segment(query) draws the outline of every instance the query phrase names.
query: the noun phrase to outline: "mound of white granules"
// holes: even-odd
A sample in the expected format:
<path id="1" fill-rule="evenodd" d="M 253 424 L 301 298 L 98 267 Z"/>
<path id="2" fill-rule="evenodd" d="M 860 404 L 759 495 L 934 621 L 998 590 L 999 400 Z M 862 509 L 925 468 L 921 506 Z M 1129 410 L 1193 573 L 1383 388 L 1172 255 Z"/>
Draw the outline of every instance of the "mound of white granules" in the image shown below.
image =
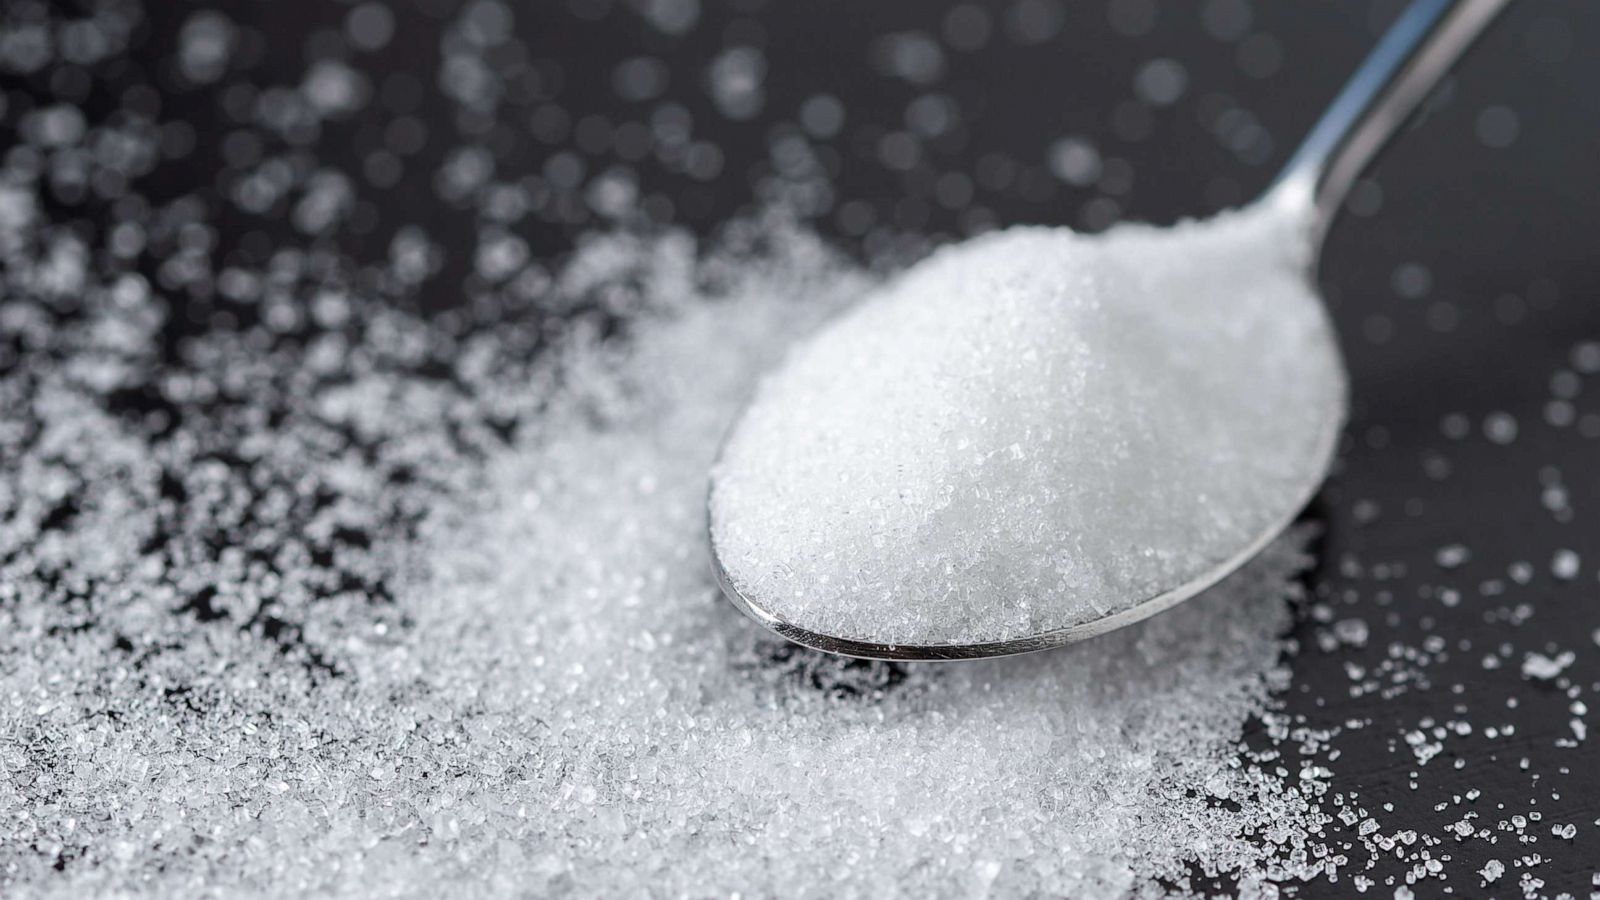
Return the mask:
<path id="1" fill-rule="evenodd" d="M 764 362 L 870 284 L 800 232 L 773 234 L 781 255 L 697 260 L 687 241 L 597 240 L 555 281 L 548 304 L 570 290 L 634 290 L 637 303 L 622 340 L 578 328 L 545 351 L 531 371 L 493 362 L 521 353 L 491 331 L 459 351 L 455 391 L 382 369 L 285 398 L 316 417 L 241 414 L 244 446 L 294 483 L 338 485 L 352 497 L 297 525 L 298 488 L 267 486 L 238 542 L 271 549 L 371 525 L 379 503 L 424 513 L 413 536 L 379 530 L 369 549 L 342 538 L 325 569 L 284 555 L 286 575 L 225 557 L 216 567 L 147 548 L 175 493 L 187 493 L 186 528 L 237 519 L 247 487 L 207 457 L 191 461 L 182 488 L 161 485 L 163 460 L 180 450 L 118 430 L 63 388 L 36 406 L 48 438 L 17 470 L 43 473 L 64 452 L 93 487 L 83 515 L 46 536 L 19 518 L 8 539 L 16 555 L 0 616 L 0 868 L 8 882 L 67 897 L 92 893 L 304 895 L 654 896 L 1127 895 L 1179 889 L 1195 871 L 1256 880 L 1316 872 L 1317 773 L 1242 752 L 1240 730 L 1266 708 L 1303 552 L 1288 538 L 1217 589 L 1166 616 L 1061 652 L 962 666 L 868 664 L 815 654 L 775 639 L 722 600 L 709 570 L 704 528 L 705 477 L 723 432 Z M 302 607 L 305 657 L 231 624 L 252 599 L 302 592 L 302 579 L 383 578 L 392 598 L 379 605 L 368 588 Z M 389 465 L 449 474 L 453 485 L 375 478 L 373 464 L 339 451 L 322 423 L 343 423 Z M 450 449 L 450 438 L 510 409 L 524 411 L 519 437 L 481 456 Z M 294 384 L 315 361 L 250 357 L 245 348 L 217 363 Z M 92 566 L 91 594 L 66 602 L 41 580 L 61 558 Z M 9 503 L 46 515 L 56 479 L 12 478 Z M 373 354 L 413 327 L 394 322 L 354 350 Z M 117 316 L 152 302 L 130 294 Z M 194 616 L 165 612 L 186 601 Z"/>
<path id="2" fill-rule="evenodd" d="M 1094 238 L 1062 229 L 1016 228 L 944 249 L 828 325 L 763 382 L 718 465 L 711 507 L 714 541 L 733 587 L 779 619 L 822 634 L 893 645 L 1001 641 L 1082 625 L 1203 578 L 1289 521 L 1321 478 L 1340 422 L 1346 380 L 1322 310 L 1297 257 L 1296 222 L 1285 212 L 1262 206 L 1168 229 L 1126 225 Z"/>

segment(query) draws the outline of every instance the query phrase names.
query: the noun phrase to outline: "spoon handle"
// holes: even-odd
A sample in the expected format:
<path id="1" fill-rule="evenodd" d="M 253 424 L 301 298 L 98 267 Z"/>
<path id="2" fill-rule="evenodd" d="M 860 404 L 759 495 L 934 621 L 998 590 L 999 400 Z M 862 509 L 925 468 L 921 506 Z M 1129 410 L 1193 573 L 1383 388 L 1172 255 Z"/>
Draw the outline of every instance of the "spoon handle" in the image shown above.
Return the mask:
<path id="1" fill-rule="evenodd" d="M 1454 63 L 1510 0 L 1414 0 L 1385 34 L 1295 152 L 1268 193 L 1271 199 L 1313 209 L 1311 249 L 1316 250 L 1356 178 Z"/>

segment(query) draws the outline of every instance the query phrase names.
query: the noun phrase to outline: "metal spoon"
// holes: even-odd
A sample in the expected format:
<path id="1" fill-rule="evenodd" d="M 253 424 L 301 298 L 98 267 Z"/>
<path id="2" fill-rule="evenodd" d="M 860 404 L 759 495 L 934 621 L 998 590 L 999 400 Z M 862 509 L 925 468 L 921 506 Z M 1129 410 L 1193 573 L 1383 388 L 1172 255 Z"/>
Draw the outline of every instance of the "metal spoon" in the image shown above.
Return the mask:
<path id="1" fill-rule="evenodd" d="M 1309 279 L 1322 241 L 1351 186 L 1370 161 L 1465 50 L 1510 0 L 1414 0 L 1380 41 L 1314 127 L 1261 201 L 1305 213 L 1297 220 L 1309 223 L 1304 238 Z M 1200 593 L 1254 557 L 1292 522 L 1292 515 L 1251 540 L 1230 558 L 1187 582 L 1173 586 L 1122 611 L 1078 625 L 1014 639 L 971 643 L 885 644 L 819 633 L 784 620 L 764 607 L 760 597 L 746 595 L 731 582 L 719 552 L 716 522 L 709 528 L 714 567 L 724 594 L 744 613 L 787 640 L 828 652 L 861 658 L 907 660 L 954 660 L 1018 654 L 1061 646 L 1134 623 Z M 1299 508 L 1315 494 L 1332 462 L 1345 411 L 1341 409 L 1325 425 L 1314 478 L 1305 483 Z M 1325 336 L 1331 346 L 1337 342 L 1330 325 Z M 717 490 L 714 469 L 711 493 Z"/>

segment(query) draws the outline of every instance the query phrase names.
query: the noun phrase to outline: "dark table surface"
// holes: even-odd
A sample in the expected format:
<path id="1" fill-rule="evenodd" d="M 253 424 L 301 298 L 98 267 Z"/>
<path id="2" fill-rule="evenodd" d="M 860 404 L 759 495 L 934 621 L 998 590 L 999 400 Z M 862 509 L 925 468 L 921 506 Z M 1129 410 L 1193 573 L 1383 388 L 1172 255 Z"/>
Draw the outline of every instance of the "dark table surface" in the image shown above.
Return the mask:
<path id="1" fill-rule="evenodd" d="M 1600 857 L 1600 760 L 1571 724 L 1600 685 L 1599 352 L 1600 293 L 1600 5 L 1582 0 L 1515 3 L 1369 174 L 1329 237 L 1319 274 L 1353 373 L 1354 409 L 1336 473 L 1309 514 L 1326 525 L 1310 595 L 1300 614 L 1283 723 L 1340 732 L 1321 754 L 1335 792 L 1372 812 L 1388 835 L 1406 829 L 1438 838 L 1450 880 L 1415 884 L 1416 894 L 1487 892 L 1473 873 L 1493 857 L 1509 867 L 1495 891 L 1588 894 Z M 649 217 L 706 233 L 757 204 L 783 163 L 782 142 L 802 134 L 816 149 L 832 193 L 801 198 L 817 229 L 864 258 L 1001 224 L 1044 223 L 1099 229 L 1119 220 L 1169 221 L 1243 202 L 1260 191 L 1399 6 L 1396 2 L 1015 2 L 997 3 L 740 0 L 543 0 L 519 9 L 496 102 L 471 115 L 438 103 L 439 23 L 455 6 L 445 0 L 394 0 L 395 39 L 359 61 L 379 100 L 320 135 L 317 152 L 348 155 L 376 176 L 358 187 L 358 214 L 333 238 L 351 255 L 382 253 L 397 221 L 424 219 L 460 229 L 436 284 L 469 283 L 475 236 L 470 214 L 440 202 L 430 183 L 447 141 L 424 142 L 397 167 L 384 155 L 397 116 L 481 136 L 499 170 L 568 171 L 584 184 L 609 173 L 635 185 Z M 172 76 L 177 38 L 191 4 L 148 2 L 131 51 L 79 75 L 6 74 L 7 127 L 34 100 L 64 93 L 94 117 L 106 115 L 129 78 L 162 85 L 161 116 L 193 128 L 194 151 L 150 175 L 147 193 L 214 192 L 228 170 L 228 96 Z M 341 1 L 230 5 L 243 37 L 235 64 L 263 83 L 299 71 L 351 8 Z M 1389 853 L 1334 821 L 1328 841 L 1351 858 L 1341 881 L 1296 887 L 1298 896 L 1347 896 L 1360 873 L 1385 897 L 1417 865 L 1415 852 Z M 538 257 L 557 257 L 604 218 L 577 202 L 548 204 L 519 226 Z M 636 126 L 669 102 L 688 112 L 700 149 L 692 161 L 659 159 Z M 218 257 L 260 255 L 282 222 L 224 211 Z M 1576 656 L 1554 679 L 1524 674 L 1525 653 Z M 1495 840 L 1445 837 L 1468 809 Z M 170 328 L 204 329 L 212 310 L 198 299 Z M 445 310 L 462 291 L 431 290 L 428 303 Z M 1536 811 L 1523 836 L 1496 823 Z M 1441 547 L 1468 548 L 1460 565 L 1440 565 Z M 1578 554 L 1575 573 L 1553 563 L 1561 549 Z M 1551 833 L 1562 822 L 1578 826 L 1570 840 Z M 46 9 L 14 1 L 8 15 Z"/>

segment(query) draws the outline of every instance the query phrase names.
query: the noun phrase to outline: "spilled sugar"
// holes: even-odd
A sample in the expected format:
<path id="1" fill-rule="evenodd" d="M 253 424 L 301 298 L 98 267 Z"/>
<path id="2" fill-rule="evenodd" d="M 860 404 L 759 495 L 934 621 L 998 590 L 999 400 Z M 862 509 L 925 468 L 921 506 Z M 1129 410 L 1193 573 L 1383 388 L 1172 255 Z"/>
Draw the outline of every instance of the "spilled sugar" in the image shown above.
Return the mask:
<path id="1" fill-rule="evenodd" d="M 212 569 L 139 549 L 163 503 L 153 486 L 164 451 L 60 398 L 44 409 L 52 452 L 71 445 L 106 493 L 87 518 L 32 550 L 6 611 L 0 748 L 0 767 L 6 809 L 0 851 L 6 881 L 60 892 L 439 895 L 582 895 L 742 893 L 755 896 L 1020 895 L 1116 896 L 1180 891 L 1190 872 L 1229 873 L 1247 884 L 1316 872 L 1319 775 L 1244 755 L 1238 735 L 1284 675 L 1278 664 L 1294 576 L 1306 561 L 1296 538 L 1286 538 L 1219 588 L 1165 616 L 1064 652 L 957 667 L 869 665 L 797 651 L 738 615 L 719 597 L 704 560 L 704 478 L 721 434 L 763 361 L 869 284 L 801 233 L 775 234 L 779 257 L 695 259 L 684 240 L 596 242 L 554 283 L 578 289 L 644 285 L 625 343 L 580 330 L 546 352 L 532 372 L 466 367 L 466 396 L 436 395 L 402 371 L 314 389 L 306 404 L 399 458 L 459 473 L 455 489 L 401 487 L 393 503 L 430 510 L 414 536 L 381 532 L 371 564 L 391 573 L 394 611 L 381 613 L 354 599 L 307 610 L 304 631 L 337 665 L 337 678 L 309 674 L 251 635 L 159 614 L 178 594 L 223 579 L 209 617 L 295 584 L 269 571 Z M 364 470 L 317 452 L 312 422 L 248 414 L 254 451 L 292 463 L 303 483 L 328 478 L 360 491 Z M 94 612 L 76 628 L 52 627 L 79 614 L 27 579 L 58 554 L 88 556 L 113 592 L 82 597 Z M 440 448 L 440 434 L 509 407 L 530 410 L 515 445 L 481 458 Z M 187 512 L 186 528 L 228 515 L 231 487 Z M 271 513 L 256 511 L 268 542 L 291 540 Z M 188 465 L 218 489 L 234 482 L 202 460 Z M 464 357 L 495 358 L 489 334 Z M 108 646 L 133 635 L 130 656 Z"/>
<path id="2" fill-rule="evenodd" d="M 1166 230 L 1128 224 L 1091 238 L 1062 229 L 1018 228 L 942 250 L 824 329 L 765 380 L 719 462 L 711 505 L 714 540 L 733 587 L 779 618 L 818 633 L 893 645 L 1008 640 L 1092 622 L 1206 575 L 1290 519 L 1320 479 L 1341 417 L 1345 377 L 1322 309 L 1294 255 L 1294 215 L 1264 204 Z"/>
<path id="3" fill-rule="evenodd" d="M 579 350 L 568 383 L 521 450 L 498 461 L 493 481 L 494 505 L 463 535 L 449 534 L 436 581 L 445 595 L 418 627 L 452 636 L 431 646 L 455 649 L 431 668 L 448 669 L 457 653 L 496 661 L 497 675 L 481 689 L 493 707 L 554 748 L 525 792 L 531 804 L 557 797 L 557 821 L 528 826 L 536 833 L 559 830 L 561 869 L 583 893 L 618 893 L 639 878 L 662 891 L 872 895 L 960 892 L 1110 894 L 1136 890 L 1154 876 L 1176 877 L 1190 858 L 1203 868 L 1252 872 L 1268 856 L 1291 859 L 1314 815 L 1291 781 L 1238 762 L 1237 729 L 1261 702 L 1288 610 L 1283 600 L 1304 557 L 1290 538 L 1215 593 L 1168 617 L 1070 652 L 969 666 L 892 669 L 801 653 L 765 635 L 721 600 L 704 566 L 703 499 L 706 466 L 751 377 L 819 310 L 815 299 L 856 292 L 855 279 L 814 281 L 804 260 L 747 276 L 726 298 L 691 304 L 640 329 L 637 342 L 620 360 Z M 862 682 L 867 696 L 841 703 L 794 687 L 794 678 L 832 686 Z M 624 877 L 606 867 L 621 860 L 632 870 Z"/>
<path id="4" fill-rule="evenodd" d="M 803 271 L 764 273 L 715 305 L 697 305 L 645 329 L 626 358 L 597 364 L 579 352 L 572 380 L 521 452 L 500 460 L 492 492 L 500 501 L 463 537 L 448 537 L 445 602 L 418 627 L 468 628 L 460 645 L 505 663 L 490 692 L 521 721 L 550 721 L 558 752 L 543 765 L 563 775 L 533 795 L 576 791 L 566 805 L 567 871 L 582 892 L 622 890 L 603 864 L 629 852 L 630 878 L 650 878 L 666 893 L 697 889 L 835 893 L 926 892 L 949 887 L 1120 893 L 1195 856 L 1206 866 L 1247 866 L 1264 852 L 1239 833 L 1267 825 L 1273 809 L 1293 819 L 1307 814 L 1298 796 L 1258 770 L 1232 768 L 1235 729 L 1259 700 L 1284 618 L 1283 591 L 1300 555 L 1286 544 L 1221 593 L 1176 616 L 1070 654 L 960 668 L 892 670 L 803 655 L 803 674 L 769 664 L 791 652 L 730 611 L 703 571 L 702 500 L 705 467 L 750 375 L 816 310 L 795 307 L 792 286 Z M 797 677 L 834 685 L 896 683 L 880 696 L 835 703 L 786 683 Z M 1215 809 L 1208 799 L 1258 797 L 1243 816 Z"/>
<path id="5" fill-rule="evenodd" d="M 360 174 L 342 171 L 338 119 L 357 114 L 390 136 L 417 130 L 378 107 L 380 71 L 319 57 L 285 86 L 228 70 L 232 47 L 279 44 L 211 9 L 183 21 L 176 58 L 126 65 L 137 5 L 98 4 L 86 19 L 45 6 L 0 25 L 0 64 L 67 73 L 35 82 L 81 87 L 40 22 L 78 59 L 107 61 L 95 84 L 122 104 L 10 104 L 27 142 L 0 162 L 0 895 L 11 896 L 660 896 L 1125 895 L 1183 892 L 1195 874 L 1223 873 L 1247 885 L 1321 872 L 1324 771 L 1237 745 L 1258 719 L 1274 744 L 1294 738 L 1268 708 L 1303 552 L 1287 539 L 1216 592 L 1150 624 L 1052 656 L 955 668 L 870 666 L 804 652 L 771 638 L 720 600 L 705 565 L 704 480 L 717 440 L 765 359 L 860 295 L 872 281 L 793 227 L 729 228 L 736 250 L 701 260 L 687 239 L 592 235 L 573 263 L 552 272 L 519 235 L 523 212 L 571 223 L 578 185 L 596 212 L 627 206 L 631 174 L 567 180 L 575 154 L 552 157 L 550 194 L 509 179 L 522 144 L 461 142 L 428 124 L 447 161 L 431 173 L 394 141 L 428 206 L 396 224 L 387 252 L 355 259 L 341 251 L 373 197 L 395 184 L 395 159 L 374 153 Z M 441 24 L 394 5 L 396 34 L 440 27 L 439 88 L 469 125 L 500 100 L 499 50 L 522 55 L 510 5 L 478 0 Z M 262 91 L 261 105 L 224 103 L 237 167 L 205 170 L 188 124 L 153 120 L 148 70 L 232 99 Z M 216 187 L 174 198 L 139 193 L 152 166 L 176 174 Z M 459 283 L 428 281 L 463 234 L 474 272 Z M 461 288 L 471 311 L 415 316 L 425 291 Z M 346 19 L 360 46 L 385 41 L 381 3 Z M 273 235 L 259 253 L 228 250 L 236 227 Z M 723 81 L 748 85 L 762 60 L 744 53 Z M 505 91 L 507 123 L 543 118 Z M 449 211 L 465 201 L 480 228 L 454 231 Z M 718 148 L 697 143 L 693 158 L 722 165 Z"/>

